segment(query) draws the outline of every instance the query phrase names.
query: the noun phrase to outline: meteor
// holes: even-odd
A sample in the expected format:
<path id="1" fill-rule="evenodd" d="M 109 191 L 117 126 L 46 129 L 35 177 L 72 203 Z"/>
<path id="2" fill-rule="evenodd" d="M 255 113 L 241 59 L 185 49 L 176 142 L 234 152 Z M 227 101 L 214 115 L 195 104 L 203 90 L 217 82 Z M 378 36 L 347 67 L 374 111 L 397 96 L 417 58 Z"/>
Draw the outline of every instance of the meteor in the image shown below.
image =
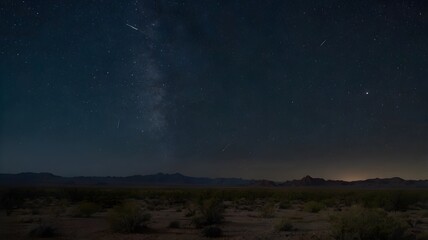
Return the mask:
<path id="1" fill-rule="evenodd" d="M 125 24 L 128 26 L 133 29 L 137 31 L 138 31 L 140 30 L 136 27 L 129 24 Z"/>

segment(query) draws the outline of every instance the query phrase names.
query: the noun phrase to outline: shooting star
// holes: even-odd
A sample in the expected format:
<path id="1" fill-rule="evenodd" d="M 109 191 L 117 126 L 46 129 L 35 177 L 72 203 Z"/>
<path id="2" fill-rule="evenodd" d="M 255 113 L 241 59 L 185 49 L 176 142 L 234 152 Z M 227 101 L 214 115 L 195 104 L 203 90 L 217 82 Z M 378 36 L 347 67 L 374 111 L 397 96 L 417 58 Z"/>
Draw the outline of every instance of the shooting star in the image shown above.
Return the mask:
<path id="1" fill-rule="evenodd" d="M 323 46 L 326 41 L 325 39 L 320 45 L 320 47 Z"/>
<path id="2" fill-rule="evenodd" d="M 126 24 L 127 26 L 137 31 L 138 31 L 140 30 L 136 27 L 129 24 Z"/>

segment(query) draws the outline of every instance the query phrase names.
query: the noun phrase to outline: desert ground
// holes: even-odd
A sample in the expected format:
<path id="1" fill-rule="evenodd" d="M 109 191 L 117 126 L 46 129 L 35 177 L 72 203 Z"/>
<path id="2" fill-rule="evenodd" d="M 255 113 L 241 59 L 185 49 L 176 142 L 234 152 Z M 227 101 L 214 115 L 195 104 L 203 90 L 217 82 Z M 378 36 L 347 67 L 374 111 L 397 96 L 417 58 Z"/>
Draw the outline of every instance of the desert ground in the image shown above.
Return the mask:
<path id="1" fill-rule="evenodd" d="M 321 189 L 249 189 L 245 188 L 223 189 L 183 189 L 175 188 L 161 189 L 151 188 L 145 189 L 133 188 L 121 189 L 73 188 L 62 188 L 2 189 L 2 207 L 0 221 L 0 239 L 35 239 L 39 238 L 68 239 L 201 239 L 209 238 L 228 239 L 414 239 L 428 239 L 428 190 L 353 190 Z"/>

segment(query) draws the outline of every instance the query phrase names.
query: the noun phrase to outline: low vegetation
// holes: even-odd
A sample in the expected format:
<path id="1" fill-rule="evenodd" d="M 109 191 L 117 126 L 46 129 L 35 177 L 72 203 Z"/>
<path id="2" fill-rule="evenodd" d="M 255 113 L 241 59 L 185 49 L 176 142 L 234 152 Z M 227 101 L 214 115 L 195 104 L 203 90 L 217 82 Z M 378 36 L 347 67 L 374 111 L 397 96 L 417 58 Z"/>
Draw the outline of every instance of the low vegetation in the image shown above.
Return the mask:
<path id="1" fill-rule="evenodd" d="M 58 235 L 58 228 L 42 220 L 47 218 L 61 221 L 70 217 L 97 217 L 90 220 L 70 219 L 76 222 L 81 221 L 96 222 L 106 217 L 110 223 L 111 231 L 123 234 L 140 233 L 151 233 L 159 231 L 167 231 L 171 233 L 188 232 L 189 228 L 198 228 L 201 235 L 208 237 L 228 236 L 228 232 L 224 234 L 222 230 L 230 231 L 230 222 L 236 223 L 247 217 L 251 217 L 251 223 L 268 223 L 266 231 L 270 231 L 275 236 L 295 236 L 314 226 L 313 221 L 318 222 L 322 221 L 323 232 L 316 233 L 318 237 L 310 239 L 360 240 L 428 239 L 426 234 L 428 219 L 428 189 L 409 189 L 405 190 L 395 189 L 373 190 L 351 189 L 269 188 L 213 188 L 209 189 L 189 188 L 22 188 L 0 190 L 0 207 L 6 219 L 14 219 L 16 225 L 32 231 L 22 233 L 35 237 L 49 237 Z M 149 212 L 153 214 L 155 220 L 151 221 Z M 61 228 L 61 235 L 66 235 L 65 230 Z M 326 222 L 329 216 L 332 216 L 330 222 Z M 321 236 L 328 231 L 328 236 Z M 165 223 L 158 220 L 166 219 Z"/>
<path id="2" fill-rule="evenodd" d="M 276 224 L 275 229 L 278 231 L 291 231 L 295 230 L 295 229 L 292 224 L 288 218 L 281 218 L 279 222 Z"/>
<path id="3" fill-rule="evenodd" d="M 44 201 L 37 200 L 37 205 L 45 205 L 50 204 L 48 199 L 52 199 L 65 200 L 71 204 L 83 202 L 92 202 L 104 208 L 110 208 L 120 204 L 123 199 L 132 199 L 151 200 L 166 204 L 180 202 L 196 203 L 202 199 L 218 198 L 224 201 L 233 201 L 240 205 L 249 205 L 254 204 L 256 200 L 273 201 L 280 202 L 279 207 L 288 205 L 287 203 L 315 201 L 331 207 L 336 204 L 347 206 L 358 204 L 368 208 L 381 208 L 387 211 L 406 211 L 410 206 L 420 203 L 428 209 L 428 191 L 416 189 L 402 190 L 367 190 L 345 189 L 281 189 L 281 190 L 269 188 L 214 189 L 190 189 L 164 188 L 160 189 L 140 188 L 48 188 L 41 189 L 39 188 L 14 188 L 12 189 L 0 189 L 0 206 L 2 209 L 12 211 L 19 208 L 23 208 L 27 199 L 31 199 L 33 203 L 37 199 L 44 199 Z"/>
<path id="4" fill-rule="evenodd" d="M 98 204 L 91 202 L 81 202 L 74 210 L 73 216 L 76 217 L 86 217 L 86 218 L 90 217 L 101 210 L 101 208 Z"/>
<path id="5" fill-rule="evenodd" d="M 290 201 L 284 200 L 285 201 L 280 201 L 279 206 L 278 204 L 279 209 L 288 209 L 292 207 L 292 205 Z"/>
<path id="6" fill-rule="evenodd" d="M 199 228 L 210 225 L 217 224 L 221 224 L 224 219 L 224 213 L 225 209 L 223 203 L 220 199 L 216 198 L 210 198 L 212 199 L 202 200 L 200 202 L 199 209 L 199 213 L 192 219 L 192 223 L 196 226 L 195 227 Z"/>
<path id="7" fill-rule="evenodd" d="M 38 224 L 30 230 L 29 235 L 30 237 L 43 238 L 49 238 L 54 237 L 58 235 L 58 229 L 54 225 L 50 223 L 43 222 Z"/>
<path id="8" fill-rule="evenodd" d="M 169 228 L 173 228 L 177 229 L 180 228 L 180 222 L 178 221 L 171 221 L 168 226 Z"/>
<path id="9" fill-rule="evenodd" d="M 210 238 L 214 238 L 221 237 L 223 234 L 222 229 L 217 226 L 207 226 L 203 228 L 202 231 L 203 236 Z"/>
<path id="10" fill-rule="evenodd" d="M 274 202 L 268 202 L 260 208 L 260 217 L 265 218 L 271 218 L 275 216 L 276 210 L 277 210 Z"/>
<path id="11" fill-rule="evenodd" d="M 134 202 L 126 202 L 113 208 L 109 215 L 110 224 L 112 231 L 122 233 L 136 233 L 143 232 L 146 228 L 147 222 L 151 219 L 151 215 L 143 211 L 140 205 Z"/>
<path id="12" fill-rule="evenodd" d="M 313 213 L 317 213 L 321 211 L 321 210 L 325 208 L 325 205 L 322 203 L 314 201 L 310 201 L 306 203 L 305 202 L 304 209 L 305 211 Z"/>
<path id="13" fill-rule="evenodd" d="M 332 237 L 337 240 L 399 240 L 414 239 L 414 237 L 407 232 L 408 226 L 403 222 L 393 217 L 389 216 L 386 211 L 379 209 L 369 209 L 355 206 L 348 211 L 344 212 L 337 216 L 332 218 Z"/>

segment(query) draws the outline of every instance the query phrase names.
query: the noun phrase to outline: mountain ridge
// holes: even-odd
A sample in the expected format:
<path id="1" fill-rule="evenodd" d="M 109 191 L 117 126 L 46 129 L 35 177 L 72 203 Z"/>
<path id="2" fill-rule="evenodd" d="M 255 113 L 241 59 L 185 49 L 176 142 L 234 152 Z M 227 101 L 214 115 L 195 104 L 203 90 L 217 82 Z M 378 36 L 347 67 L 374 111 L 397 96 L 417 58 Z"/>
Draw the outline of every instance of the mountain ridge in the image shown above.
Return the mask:
<path id="1" fill-rule="evenodd" d="M 300 179 L 284 181 L 274 181 L 263 179 L 257 180 L 253 179 L 231 178 L 223 178 L 193 177 L 184 175 L 180 173 L 161 173 L 145 175 L 134 175 L 122 177 L 112 176 L 87 176 L 65 177 L 60 176 L 47 172 L 36 173 L 32 172 L 24 172 L 22 173 L 12 174 L 0 173 L 0 186 L 228 186 L 281 187 L 382 187 L 386 188 L 393 187 L 405 187 L 428 188 L 428 180 L 406 180 L 399 177 L 383 178 L 374 178 L 363 180 L 350 181 L 338 180 L 332 180 L 321 178 L 314 178 L 308 175 Z"/>

